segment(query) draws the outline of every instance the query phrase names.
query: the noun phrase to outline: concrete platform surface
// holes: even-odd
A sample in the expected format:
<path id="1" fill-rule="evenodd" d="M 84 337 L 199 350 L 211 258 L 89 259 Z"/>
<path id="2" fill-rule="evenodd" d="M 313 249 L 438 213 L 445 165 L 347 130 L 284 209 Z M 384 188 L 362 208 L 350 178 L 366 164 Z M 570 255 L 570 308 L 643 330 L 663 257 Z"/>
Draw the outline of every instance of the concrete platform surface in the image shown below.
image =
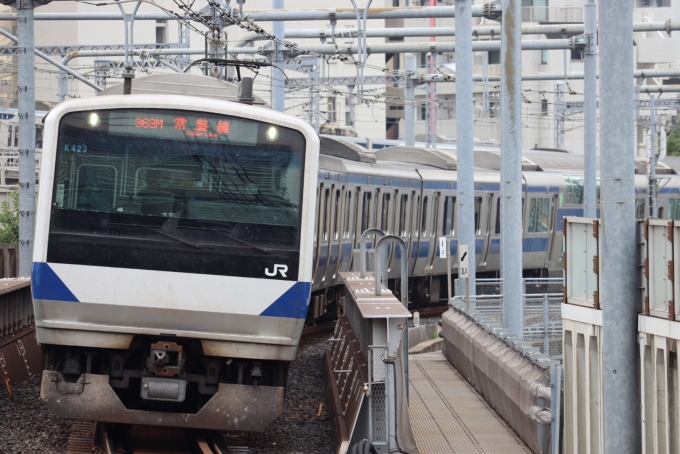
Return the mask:
<path id="1" fill-rule="evenodd" d="M 410 397 L 409 416 L 414 436 L 420 454 L 493 454 L 532 453 L 514 432 L 483 399 L 456 371 L 441 352 L 410 355 L 409 366 Z"/>

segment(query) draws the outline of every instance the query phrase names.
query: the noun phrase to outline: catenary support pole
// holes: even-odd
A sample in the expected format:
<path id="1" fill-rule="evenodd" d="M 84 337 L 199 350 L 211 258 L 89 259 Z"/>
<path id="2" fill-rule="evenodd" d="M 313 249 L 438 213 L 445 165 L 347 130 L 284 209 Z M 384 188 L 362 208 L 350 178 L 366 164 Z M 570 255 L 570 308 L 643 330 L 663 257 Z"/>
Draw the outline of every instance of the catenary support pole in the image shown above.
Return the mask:
<path id="1" fill-rule="evenodd" d="M 19 0 L 16 4 L 18 19 L 17 25 L 18 37 L 18 46 L 21 50 L 18 56 L 18 105 L 19 129 L 19 277 L 27 277 L 31 275 L 35 222 L 35 203 L 36 181 L 35 146 L 35 94 L 34 11 L 34 5 L 33 0 Z"/>
<path id="2" fill-rule="evenodd" d="M 276 42 L 273 42 L 274 50 L 273 57 L 274 61 L 272 62 L 276 68 L 272 67 L 271 82 L 271 88 L 272 92 L 271 97 L 272 105 L 272 109 L 279 112 L 285 112 L 285 77 L 282 71 L 284 70 L 285 60 L 283 53 L 280 48 L 282 46 Z M 273 22 L 273 34 L 278 39 L 284 39 L 285 33 L 285 23 L 281 21 Z M 284 0 L 273 0 L 272 4 L 273 10 L 280 10 L 284 8 Z"/>
<path id="3" fill-rule="evenodd" d="M 597 7 L 594 0 L 590 0 L 584 6 L 585 35 L 586 43 L 584 51 L 584 213 L 584 217 L 595 218 L 597 213 L 597 178 L 596 174 L 597 160 L 597 32 Z"/>
<path id="4" fill-rule="evenodd" d="M 602 349 L 604 428 L 604 453 L 634 454 L 640 451 L 640 428 L 637 356 L 637 280 L 635 206 L 633 122 L 634 111 L 633 68 L 633 3 L 619 0 L 600 0 L 600 10 L 607 13 L 600 15 L 600 75 L 604 83 L 600 85 L 601 165 L 601 204 L 602 236 L 600 243 L 602 253 L 601 290 L 603 330 Z"/>
<path id="5" fill-rule="evenodd" d="M 415 82 L 410 76 L 416 72 L 416 58 L 415 54 L 405 54 L 405 68 L 407 73 L 407 77 L 405 92 L 405 104 L 404 108 L 405 118 L 405 133 L 404 140 L 406 146 L 415 146 Z"/>
<path id="6" fill-rule="evenodd" d="M 648 145 L 648 174 L 649 198 L 650 218 L 657 218 L 658 209 L 657 204 L 657 180 L 656 176 L 657 154 L 657 134 L 656 119 L 655 96 L 653 95 L 649 95 L 650 100 L 649 104 L 650 108 L 650 139 Z"/>
<path id="7" fill-rule="evenodd" d="M 456 0 L 455 4 L 457 13 L 455 20 L 456 29 L 460 31 L 456 41 L 455 63 L 456 67 L 456 87 L 457 173 L 458 177 L 456 202 L 458 214 L 457 218 L 458 242 L 469 246 L 469 289 L 475 295 L 475 274 L 476 256 L 475 245 L 474 170 L 474 124 L 472 75 L 473 70 L 472 35 L 472 17 L 470 11 L 472 0 Z M 446 251 L 449 256 L 452 251 Z M 446 236 L 451 233 L 445 232 Z"/>
<path id="8" fill-rule="evenodd" d="M 521 0 L 502 0 L 501 69 L 501 210 L 501 271 L 503 282 L 503 326 L 518 335 L 523 334 L 522 267 L 522 244 L 521 139 L 521 105 L 522 101 L 521 88 Z"/>

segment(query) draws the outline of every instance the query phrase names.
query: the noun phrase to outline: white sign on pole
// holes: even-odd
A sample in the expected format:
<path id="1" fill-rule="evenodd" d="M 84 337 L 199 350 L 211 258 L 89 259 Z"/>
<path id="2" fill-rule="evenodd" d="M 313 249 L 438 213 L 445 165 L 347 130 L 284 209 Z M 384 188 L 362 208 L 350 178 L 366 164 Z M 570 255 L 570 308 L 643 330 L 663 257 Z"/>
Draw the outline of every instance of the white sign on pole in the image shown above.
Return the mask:
<path id="1" fill-rule="evenodd" d="M 417 311 L 413 313 L 413 323 L 414 327 L 416 327 L 420 326 L 420 322 L 419 311 L 418 313 Z"/>
<path id="2" fill-rule="evenodd" d="M 446 237 L 439 237 L 439 254 L 440 258 L 447 258 Z"/>
<path id="3" fill-rule="evenodd" d="M 459 278 L 469 278 L 469 253 L 468 255 L 469 249 L 469 245 L 458 245 L 458 266 L 459 272 L 458 274 Z"/>

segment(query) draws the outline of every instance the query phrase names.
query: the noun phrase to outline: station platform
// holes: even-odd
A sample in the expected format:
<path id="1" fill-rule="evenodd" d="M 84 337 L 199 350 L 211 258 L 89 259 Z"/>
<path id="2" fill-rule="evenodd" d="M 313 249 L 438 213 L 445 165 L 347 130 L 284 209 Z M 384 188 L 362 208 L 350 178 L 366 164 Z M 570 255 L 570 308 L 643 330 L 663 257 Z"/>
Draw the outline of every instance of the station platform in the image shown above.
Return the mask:
<path id="1" fill-rule="evenodd" d="M 465 454 L 496 453 L 501 454 L 532 453 L 515 433 L 468 383 L 456 371 L 441 352 L 434 352 L 409 356 L 409 373 L 410 393 L 409 416 L 415 441 L 420 454 Z"/>

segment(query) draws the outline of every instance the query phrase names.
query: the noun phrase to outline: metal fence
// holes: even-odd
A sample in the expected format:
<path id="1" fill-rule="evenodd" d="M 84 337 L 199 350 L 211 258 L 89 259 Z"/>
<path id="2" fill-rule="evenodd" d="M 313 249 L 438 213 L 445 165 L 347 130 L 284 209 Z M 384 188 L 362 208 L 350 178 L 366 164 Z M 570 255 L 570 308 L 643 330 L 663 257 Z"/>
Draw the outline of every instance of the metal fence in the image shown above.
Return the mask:
<path id="1" fill-rule="evenodd" d="M 521 334 L 523 341 L 528 342 L 539 351 L 553 359 L 562 359 L 562 330 L 561 307 L 563 296 L 562 291 L 553 293 L 524 293 L 523 298 L 523 330 Z M 503 327 L 502 312 L 503 295 L 478 293 L 467 301 L 464 296 L 458 295 L 453 298 L 452 305 L 486 324 L 490 329 Z M 532 292 L 554 290 L 559 285 L 561 291 L 561 281 L 547 279 L 541 280 L 532 280 L 527 279 L 524 284 L 525 292 Z M 498 279 L 494 284 L 488 280 L 477 284 L 477 289 L 484 291 L 502 287 L 502 283 Z"/>
<path id="2" fill-rule="evenodd" d="M 523 278 L 523 294 L 552 294 L 563 293 L 564 278 Z M 500 295 L 503 293 L 502 288 L 502 279 L 494 278 L 488 279 L 476 279 L 476 295 Z M 464 280 L 455 279 L 454 293 L 461 296 L 465 294 Z"/>

